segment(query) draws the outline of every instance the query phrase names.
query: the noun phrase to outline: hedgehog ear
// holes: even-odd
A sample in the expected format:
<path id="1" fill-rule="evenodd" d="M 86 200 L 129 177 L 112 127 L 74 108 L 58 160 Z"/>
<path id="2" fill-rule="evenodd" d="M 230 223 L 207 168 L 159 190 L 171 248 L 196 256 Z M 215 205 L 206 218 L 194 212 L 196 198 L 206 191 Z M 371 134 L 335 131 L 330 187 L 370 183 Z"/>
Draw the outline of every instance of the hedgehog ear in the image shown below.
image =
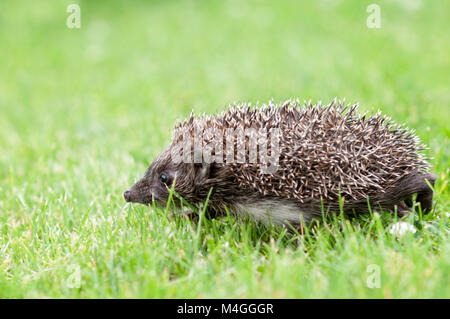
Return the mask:
<path id="1" fill-rule="evenodd" d="M 203 184 L 204 181 L 210 177 L 211 169 L 211 164 L 203 163 L 197 163 L 199 164 L 194 164 L 195 178 L 195 184 Z"/>

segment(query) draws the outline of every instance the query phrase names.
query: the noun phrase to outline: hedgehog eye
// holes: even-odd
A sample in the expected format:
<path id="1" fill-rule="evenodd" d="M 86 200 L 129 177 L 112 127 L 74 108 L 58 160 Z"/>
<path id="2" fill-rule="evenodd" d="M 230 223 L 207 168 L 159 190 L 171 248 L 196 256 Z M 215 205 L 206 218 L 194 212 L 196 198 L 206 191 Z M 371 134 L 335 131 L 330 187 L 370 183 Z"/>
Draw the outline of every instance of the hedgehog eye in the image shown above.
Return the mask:
<path id="1" fill-rule="evenodd" d="M 163 172 L 160 176 L 160 182 L 163 184 L 167 184 L 169 180 L 168 176 L 164 173 Z"/>

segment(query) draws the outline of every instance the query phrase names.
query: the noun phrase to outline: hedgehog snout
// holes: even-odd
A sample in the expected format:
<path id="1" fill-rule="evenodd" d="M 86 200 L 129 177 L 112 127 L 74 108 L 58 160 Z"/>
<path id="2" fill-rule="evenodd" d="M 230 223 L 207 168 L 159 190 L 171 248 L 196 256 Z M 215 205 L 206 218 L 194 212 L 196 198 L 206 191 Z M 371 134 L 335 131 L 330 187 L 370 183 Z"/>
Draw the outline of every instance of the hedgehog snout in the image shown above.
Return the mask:
<path id="1" fill-rule="evenodd" d="M 141 202 L 141 198 L 143 193 L 144 193 L 143 190 L 144 186 L 141 180 L 136 183 L 127 189 L 123 194 L 123 196 L 126 202 Z"/>
<path id="2" fill-rule="evenodd" d="M 143 204 L 147 204 L 151 203 L 154 197 L 152 193 L 150 191 L 149 193 L 141 191 L 140 189 L 137 189 L 133 186 L 125 191 L 123 195 L 124 198 L 126 202 L 139 203 Z"/>
<path id="3" fill-rule="evenodd" d="M 140 202 L 140 197 L 139 192 L 133 187 L 128 188 L 123 194 L 123 196 L 126 202 Z"/>
<path id="4" fill-rule="evenodd" d="M 127 189 L 124 193 L 123 195 L 125 200 L 125 201 L 130 202 L 132 201 L 131 193 L 130 189 Z"/>
<path id="5" fill-rule="evenodd" d="M 145 204 L 150 204 L 154 200 L 158 200 L 158 196 L 154 193 L 154 189 L 149 185 L 149 181 L 145 178 L 143 178 L 137 182 L 126 190 L 123 194 L 123 196 L 126 202 L 138 203 Z"/>

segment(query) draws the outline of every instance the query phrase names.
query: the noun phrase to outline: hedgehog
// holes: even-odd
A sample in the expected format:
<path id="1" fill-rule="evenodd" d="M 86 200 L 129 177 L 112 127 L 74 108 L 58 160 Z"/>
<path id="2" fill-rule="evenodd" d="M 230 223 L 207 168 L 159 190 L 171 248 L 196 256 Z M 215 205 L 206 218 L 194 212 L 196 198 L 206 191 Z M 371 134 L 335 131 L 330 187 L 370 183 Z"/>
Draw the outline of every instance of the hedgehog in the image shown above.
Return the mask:
<path id="1" fill-rule="evenodd" d="M 275 105 L 272 99 L 268 104 L 253 106 L 249 103 L 233 104 L 220 114 L 214 116 L 193 114 L 187 119 L 175 125 L 172 142 L 151 164 L 142 178 L 124 193 L 125 201 L 149 205 L 153 203 L 165 205 L 170 197 L 175 207 L 182 207 L 184 202 L 198 207 L 207 201 L 207 209 L 213 216 L 229 213 L 239 216 L 246 215 L 257 221 L 292 227 L 299 227 L 315 218 L 334 213 L 368 214 L 373 209 L 392 212 L 401 216 L 413 210 L 415 202 L 422 212 L 431 211 L 435 177 L 430 171 L 430 165 L 424 152 L 426 148 L 412 130 L 384 115 L 380 111 L 359 115 L 358 104 L 349 104 L 335 99 L 327 105 L 290 99 Z M 177 196 L 170 196 L 171 191 Z"/>

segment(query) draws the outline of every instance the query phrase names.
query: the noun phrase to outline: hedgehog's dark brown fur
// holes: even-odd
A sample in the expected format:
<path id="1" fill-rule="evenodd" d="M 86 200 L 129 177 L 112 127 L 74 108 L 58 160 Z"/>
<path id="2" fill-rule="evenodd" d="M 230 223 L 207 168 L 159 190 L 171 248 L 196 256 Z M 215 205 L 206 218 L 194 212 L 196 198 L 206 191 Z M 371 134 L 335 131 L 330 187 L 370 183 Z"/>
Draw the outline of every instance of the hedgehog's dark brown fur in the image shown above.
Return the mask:
<path id="1" fill-rule="evenodd" d="M 387 116 L 381 116 L 379 112 L 373 115 L 357 115 L 357 105 L 346 106 L 341 102 L 334 101 L 326 106 L 307 103 L 302 104 L 297 100 L 289 100 L 280 105 L 270 104 L 252 108 L 247 104 L 235 105 L 216 117 L 204 116 L 196 117 L 192 115 L 189 119 L 176 125 L 172 148 L 180 142 L 182 137 L 197 135 L 201 137 L 200 144 L 203 148 L 215 139 L 207 130 L 213 128 L 224 134 L 228 128 L 265 128 L 268 132 L 277 127 L 281 132 L 279 144 L 280 150 L 278 169 L 272 174 L 263 174 L 260 163 L 214 163 L 207 166 L 208 174 L 194 190 L 188 190 L 190 182 L 183 177 L 183 170 L 190 170 L 187 166 L 176 166 L 178 171 L 177 180 L 184 184 L 184 188 L 175 186 L 176 191 L 189 200 L 194 202 L 204 200 L 209 189 L 213 186 L 214 192 L 209 204 L 216 210 L 221 210 L 225 206 L 233 207 L 238 202 L 249 204 L 271 200 L 291 203 L 302 212 L 311 211 L 311 216 L 320 214 L 320 210 L 338 208 L 339 197 L 343 199 L 346 211 L 351 210 L 367 211 L 367 201 L 386 209 L 392 209 L 402 201 L 409 200 L 413 193 L 419 193 L 418 201 L 423 200 L 421 207 L 430 210 L 432 193 L 425 180 L 433 184 L 434 176 L 429 173 L 429 164 L 423 154 L 424 147 L 412 130 L 393 122 Z M 155 167 L 163 166 L 168 163 L 154 161 Z M 195 163 L 190 166 L 195 180 Z M 161 157 L 167 159 L 167 154 Z"/>

